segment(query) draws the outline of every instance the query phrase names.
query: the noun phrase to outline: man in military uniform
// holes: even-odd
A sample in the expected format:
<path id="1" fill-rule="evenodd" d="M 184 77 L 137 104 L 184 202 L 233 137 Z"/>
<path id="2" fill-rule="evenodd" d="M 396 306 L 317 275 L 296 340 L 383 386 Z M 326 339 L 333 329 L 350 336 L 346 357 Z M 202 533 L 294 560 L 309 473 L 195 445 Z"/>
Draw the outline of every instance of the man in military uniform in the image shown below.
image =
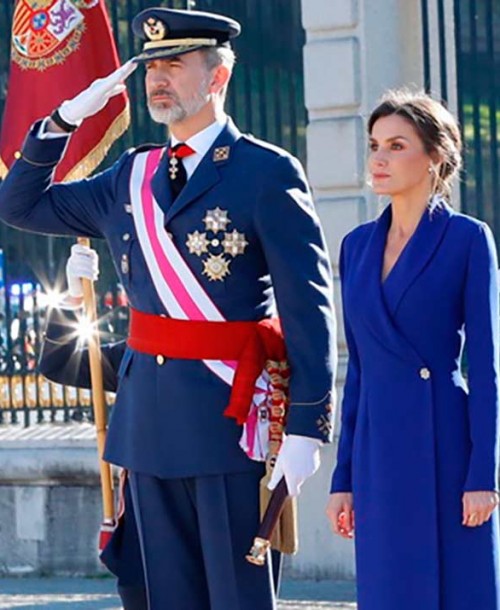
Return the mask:
<path id="1" fill-rule="evenodd" d="M 133 31 L 145 41 L 141 55 L 59 107 L 50 118 L 33 125 L 18 159 L 0 189 L 0 216 L 7 224 L 42 233 L 106 238 L 130 303 L 131 323 L 128 347 L 120 363 L 118 395 L 111 417 L 105 459 L 128 469 L 151 610 L 268 610 L 276 607 L 270 569 L 250 565 L 244 559 L 259 524 L 259 482 L 265 466 L 255 459 L 265 455 L 261 432 L 273 378 L 264 372 L 256 378 L 247 371 L 280 357 L 273 352 L 276 337 L 284 337 L 290 373 L 286 436 L 269 485 L 273 488 L 284 475 L 290 494 L 297 495 L 304 480 L 318 469 L 320 445 L 330 440 L 335 346 L 335 328 L 329 260 L 302 166 L 285 151 L 241 134 L 224 112 L 224 99 L 234 63 L 230 40 L 240 33 L 239 23 L 220 15 L 157 8 L 145 10 L 134 19 Z M 145 83 L 151 117 L 170 127 L 168 146 L 130 149 L 110 169 L 90 179 L 62 185 L 50 181 L 71 132 L 85 119 L 101 109 L 111 96 L 123 90 L 123 82 L 139 62 L 146 65 Z M 280 325 L 269 319 L 279 314 Z"/>

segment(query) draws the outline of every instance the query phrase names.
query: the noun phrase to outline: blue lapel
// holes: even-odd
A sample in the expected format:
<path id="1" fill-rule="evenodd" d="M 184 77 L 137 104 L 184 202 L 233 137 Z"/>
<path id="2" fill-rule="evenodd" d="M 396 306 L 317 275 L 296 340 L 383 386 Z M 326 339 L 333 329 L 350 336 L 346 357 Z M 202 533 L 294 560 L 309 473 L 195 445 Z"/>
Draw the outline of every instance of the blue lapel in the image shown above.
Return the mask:
<path id="1" fill-rule="evenodd" d="M 362 253 L 355 280 L 355 292 L 363 295 L 363 302 L 360 309 L 363 320 L 370 331 L 386 349 L 406 361 L 418 367 L 422 366 L 422 360 L 411 344 L 406 339 L 397 327 L 386 305 L 381 282 L 383 258 L 387 234 L 391 220 L 391 209 L 389 205 L 374 224 L 366 245 Z"/>
<path id="2" fill-rule="evenodd" d="M 383 292 L 387 306 L 392 316 L 396 314 L 398 307 L 407 291 L 416 280 L 431 260 L 445 233 L 450 218 L 453 213 L 449 206 L 435 206 L 424 213 L 413 235 L 402 252 L 393 268 L 383 283 Z"/>
<path id="3" fill-rule="evenodd" d="M 165 147 L 162 157 L 153 177 L 151 181 L 151 186 L 153 194 L 161 209 L 165 215 L 172 205 L 172 196 L 168 178 L 168 156 L 166 153 L 167 147 Z"/>
<path id="4" fill-rule="evenodd" d="M 232 121 L 228 118 L 228 122 L 200 163 L 173 204 L 166 210 L 166 223 L 168 223 L 173 217 L 219 182 L 221 178 L 219 169 L 224 165 L 231 161 L 232 153 L 231 148 L 241 136 L 241 134 Z M 218 160 L 214 160 L 214 149 L 228 147 L 229 154 L 227 159 Z M 165 169 L 165 183 L 167 174 Z"/>

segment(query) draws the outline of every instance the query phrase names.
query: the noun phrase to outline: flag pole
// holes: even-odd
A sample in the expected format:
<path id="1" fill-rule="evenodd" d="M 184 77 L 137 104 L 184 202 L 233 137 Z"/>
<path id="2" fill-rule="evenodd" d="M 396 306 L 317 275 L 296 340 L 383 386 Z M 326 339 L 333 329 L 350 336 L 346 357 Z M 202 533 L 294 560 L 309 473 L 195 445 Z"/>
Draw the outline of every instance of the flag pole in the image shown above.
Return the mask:
<path id="1" fill-rule="evenodd" d="M 107 419 L 105 395 L 104 391 L 100 340 L 97 325 L 97 315 L 96 300 L 93 282 L 88 279 L 82 278 L 85 313 L 93 329 L 88 342 L 88 347 L 91 379 L 93 408 L 97 439 L 97 446 L 100 469 L 101 488 L 103 505 L 103 522 L 101 526 L 99 541 L 99 551 L 103 550 L 112 534 L 115 523 L 115 513 L 111 465 L 103 459 L 107 428 Z M 77 243 L 90 248 L 90 239 L 79 237 Z"/>

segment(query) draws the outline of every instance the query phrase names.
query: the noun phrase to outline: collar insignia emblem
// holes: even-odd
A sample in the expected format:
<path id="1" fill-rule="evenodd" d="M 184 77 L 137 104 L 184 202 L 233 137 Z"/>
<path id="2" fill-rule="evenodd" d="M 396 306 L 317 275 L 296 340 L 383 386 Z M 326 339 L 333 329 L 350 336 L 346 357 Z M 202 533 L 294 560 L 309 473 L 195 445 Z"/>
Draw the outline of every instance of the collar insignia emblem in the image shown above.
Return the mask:
<path id="1" fill-rule="evenodd" d="M 218 147 L 214 149 L 213 154 L 213 161 L 216 162 L 224 161 L 228 159 L 230 154 L 230 147 L 228 146 L 224 146 L 222 147 Z"/>

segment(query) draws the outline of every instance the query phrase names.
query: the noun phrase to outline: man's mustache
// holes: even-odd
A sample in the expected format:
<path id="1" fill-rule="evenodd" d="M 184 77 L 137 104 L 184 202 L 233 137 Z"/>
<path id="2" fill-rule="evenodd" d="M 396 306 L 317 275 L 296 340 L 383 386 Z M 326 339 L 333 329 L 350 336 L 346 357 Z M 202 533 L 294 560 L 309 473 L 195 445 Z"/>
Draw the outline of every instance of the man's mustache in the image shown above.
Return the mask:
<path id="1" fill-rule="evenodd" d="M 166 89 L 164 89 L 160 88 L 150 92 L 147 99 L 151 101 L 154 97 L 158 96 L 162 96 L 169 97 L 172 99 L 177 100 L 177 96 L 172 92 Z"/>

